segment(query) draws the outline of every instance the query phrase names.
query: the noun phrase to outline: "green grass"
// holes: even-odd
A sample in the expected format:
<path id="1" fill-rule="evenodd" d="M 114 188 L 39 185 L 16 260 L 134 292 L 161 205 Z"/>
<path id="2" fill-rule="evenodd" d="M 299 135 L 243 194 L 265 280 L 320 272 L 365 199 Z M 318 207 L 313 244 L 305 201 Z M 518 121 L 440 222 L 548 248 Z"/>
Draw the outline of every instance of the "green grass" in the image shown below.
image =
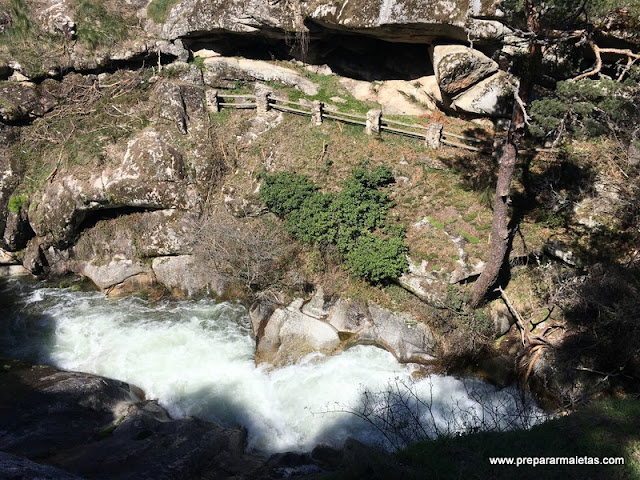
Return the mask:
<path id="1" fill-rule="evenodd" d="M 30 13 L 28 8 L 23 0 L 10 0 L 9 2 L 10 12 L 13 22 L 12 26 L 5 34 L 9 33 L 14 41 L 23 41 L 29 39 L 32 34 L 34 29 L 30 20 Z"/>
<path id="2" fill-rule="evenodd" d="M 157 23 L 163 23 L 165 22 L 172 7 L 178 3 L 178 0 L 152 0 L 147 7 L 147 13 L 150 18 Z"/>
<path id="3" fill-rule="evenodd" d="M 0 37 L 0 61 L 16 60 L 22 65 L 24 73 L 31 78 L 44 77 L 54 65 L 66 65 L 69 45 L 72 41 L 61 34 L 51 34 L 43 31 L 33 18 L 24 0 L 10 0 L 9 9 L 13 22 L 12 27 L 6 30 Z M 77 24 L 77 42 L 86 46 L 91 50 L 103 47 L 111 47 L 116 43 L 128 38 L 137 22 L 135 17 L 129 14 L 108 10 L 101 1 L 93 0 L 72 0 L 73 16 Z"/>
<path id="4" fill-rule="evenodd" d="M 93 50 L 99 47 L 111 46 L 122 40 L 127 39 L 131 30 L 130 28 L 134 20 L 116 15 L 106 10 L 102 3 L 94 0 L 75 0 L 75 16 L 77 23 L 77 37 L 79 42 L 83 43 Z"/>
<path id="5" fill-rule="evenodd" d="M 479 238 L 472 235 L 466 232 L 462 231 L 461 230 L 460 235 L 470 243 L 473 244 L 478 244 L 480 240 L 479 239 Z"/>
<path id="6" fill-rule="evenodd" d="M 0 59 L 5 61 L 16 60 L 22 65 L 24 73 L 31 78 L 46 74 L 47 69 L 44 65 L 46 61 L 56 57 L 63 50 L 63 41 L 61 36 L 44 33 L 38 26 L 31 21 L 30 12 L 23 0 L 9 0 L 9 12 L 13 21 L 11 28 L 7 29 L 0 37 Z"/>
<path id="7" fill-rule="evenodd" d="M 27 200 L 27 195 L 12 195 L 9 199 L 8 205 L 7 207 L 9 212 L 18 214 L 22 208 L 25 204 Z"/>
<path id="8" fill-rule="evenodd" d="M 373 108 L 380 108 L 379 104 L 371 102 L 366 102 L 355 99 L 340 82 L 340 77 L 335 75 L 321 75 L 311 73 L 303 69 L 299 68 L 299 73 L 318 85 L 318 94 L 309 96 L 298 90 L 286 87 L 276 82 L 266 82 L 272 87 L 282 91 L 286 91 L 289 100 L 296 102 L 303 98 L 310 100 L 317 100 L 327 104 L 333 105 L 337 110 L 358 115 L 365 115 L 367 111 Z M 332 97 L 339 97 L 345 100 L 345 103 L 337 103 L 331 100 Z M 287 68 L 292 66 L 288 63 L 281 65 Z"/>
<path id="9" fill-rule="evenodd" d="M 443 229 L 444 228 L 444 224 L 441 222 L 436 220 L 431 217 L 427 217 L 428 222 L 433 226 L 439 229 Z"/>

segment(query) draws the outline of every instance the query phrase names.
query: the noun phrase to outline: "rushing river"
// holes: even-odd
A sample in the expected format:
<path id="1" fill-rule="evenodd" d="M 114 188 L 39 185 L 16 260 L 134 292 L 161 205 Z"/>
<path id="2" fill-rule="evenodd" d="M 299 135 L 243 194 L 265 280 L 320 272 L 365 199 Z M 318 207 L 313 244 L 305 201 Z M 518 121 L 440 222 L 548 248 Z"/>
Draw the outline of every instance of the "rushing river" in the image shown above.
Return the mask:
<path id="1" fill-rule="evenodd" d="M 0 354 L 53 365 L 62 369 L 92 373 L 129 382 L 141 387 L 149 398 L 157 398 L 173 417 L 195 416 L 212 420 L 227 426 L 245 426 L 249 433 L 249 449 L 262 453 L 311 450 L 318 442 L 340 446 L 349 435 L 368 443 L 385 443 L 384 436 L 371 424 L 344 410 L 360 410 L 364 399 L 384 417 L 383 392 L 391 390 L 406 398 L 408 404 L 414 405 L 413 392 L 431 409 L 416 409 L 439 425 L 452 424 L 452 415 L 458 415 L 453 423 L 457 429 L 470 428 L 475 421 L 497 419 L 502 426 L 521 415 L 513 389 L 497 390 L 477 380 L 434 375 L 413 383 L 408 368 L 397 363 L 390 353 L 375 347 L 356 347 L 334 357 L 310 356 L 300 364 L 269 371 L 254 366 L 254 348 L 247 311 L 240 305 L 209 300 L 149 302 L 138 298 L 110 299 L 97 292 L 73 292 L 69 289 L 45 288 L 38 284 L 9 280 L 0 284 Z M 472 391 L 483 391 L 482 407 Z"/>

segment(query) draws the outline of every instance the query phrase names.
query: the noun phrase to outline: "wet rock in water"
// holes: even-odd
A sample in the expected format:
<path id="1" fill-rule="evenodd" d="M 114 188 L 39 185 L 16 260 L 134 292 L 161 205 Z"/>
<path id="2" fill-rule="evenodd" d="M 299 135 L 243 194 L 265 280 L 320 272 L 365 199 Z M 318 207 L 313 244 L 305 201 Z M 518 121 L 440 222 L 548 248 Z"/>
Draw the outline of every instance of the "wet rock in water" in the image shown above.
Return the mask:
<path id="1" fill-rule="evenodd" d="M 154 401 L 144 400 L 144 392 L 130 384 L 93 375 L 60 371 L 50 367 L 3 359 L 4 369 L 0 375 L 0 449 L 17 457 L 0 456 L 0 471 L 4 474 L 16 466 L 38 473 L 39 478 L 77 478 L 65 471 L 84 477 L 118 479 L 229 478 L 248 474 L 264 464 L 264 459 L 245 454 L 246 433 L 245 429 L 228 429 L 211 422 L 190 418 L 174 420 Z M 19 457 L 35 459 L 40 463 L 56 465 L 62 472 L 41 465 L 33 464 Z"/>
<path id="2" fill-rule="evenodd" d="M 299 299 L 291 303 L 288 307 L 276 309 L 270 317 L 262 330 L 262 336 L 257 336 L 256 363 L 269 363 L 275 366 L 282 366 L 299 361 L 308 354 L 316 352 L 327 354 L 333 353 L 341 343 L 338 333 L 332 326 L 325 322 L 304 314 L 301 309 L 303 301 Z"/>
<path id="3" fill-rule="evenodd" d="M 398 361 L 406 363 L 412 362 L 426 363 L 434 359 L 435 340 L 429 328 L 405 313 L 395 313 L 371 303 L 368 305 L 342 298 L 327 299 L 320 288 L 308 303 L 301 299 L 294 300 L 288 307 L 272 310 L 258 303 L 252 307 L 250 314 L 254 333 L 257 339 L 256 364 L 267 363 L 277 367 L 297 362 L 311 353 L 333 354 L 355 345 L 374 345 L 385 349 L 394 355 Z"/>

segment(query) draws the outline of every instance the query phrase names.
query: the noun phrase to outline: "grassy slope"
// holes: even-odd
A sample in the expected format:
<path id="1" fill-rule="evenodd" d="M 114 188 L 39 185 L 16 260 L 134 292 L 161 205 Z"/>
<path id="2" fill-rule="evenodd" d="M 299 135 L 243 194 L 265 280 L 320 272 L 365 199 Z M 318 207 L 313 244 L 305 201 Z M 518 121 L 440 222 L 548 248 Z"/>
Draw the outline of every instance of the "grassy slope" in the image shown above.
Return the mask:
<path id="1" fill-rule="evenodd" d="M 549 421 L 528 431 L 494 432 L 485 432 L 418 443 L 396 454 L 395 461 L 388 462 L 382 461 L 368 474 L 368 478 L 379 480 L 393 479 L 412 480 L 424 479 L 435 480 L 463 479 L 468 480 L 510 480 L 514 479 L 531 480 L 563 480 L 640 479 L 640 402 L 635 398 L 601 400 L 570 415 Z M 494 466 L 490 464 L 489 457 L 598 457 L 623 457 L 626 463 L 620 466 L 570 465 L 554 465 Z M 348 471 L 339 471 L 315 478 L 342 480 L 361 478 Z"/>
<path id="2" fill-rule="evenodd" d="M 553 420 L 527 431 L 517 431 L 501 433 L 481 433 L 455 438 L 417 444 L 400 453 L 399 458 L 416 472 L 429 472 L 429 479 L 463 478 L 468 479 L 606 479 L 610 478 L 625 479 L 640 479 L 640 402 L 636 398 L 600 400 L 571 415 Z M 563 466 L 559 465 L 531 466 L 491 466 L 488 459 L 493 456 L 534 457 L 625 457 L 625 466 Z"/>
<path id="3" fill-rule="evenodd" d="M 22 65 L 24 73 L 30 77 L 42 77 L 53 68 L 66 65 L 72 49 L 90 58 L 98 50 L 108 50 L 118 43 L 133 37 L 140 32 L 135 14 L 135 9 L 122 0 L 110 0 L 99 2 L 92 0 L 71 0 L 69 4 L 72 16 L 76 23 L 77 39 L 66 38 L 60 33 L 55 34 L 44 32 L 24 0 L 9 0 L 9 12 L 13 19 L 13 26 L 0 35 L 0 61 L 16 60 Z"/>

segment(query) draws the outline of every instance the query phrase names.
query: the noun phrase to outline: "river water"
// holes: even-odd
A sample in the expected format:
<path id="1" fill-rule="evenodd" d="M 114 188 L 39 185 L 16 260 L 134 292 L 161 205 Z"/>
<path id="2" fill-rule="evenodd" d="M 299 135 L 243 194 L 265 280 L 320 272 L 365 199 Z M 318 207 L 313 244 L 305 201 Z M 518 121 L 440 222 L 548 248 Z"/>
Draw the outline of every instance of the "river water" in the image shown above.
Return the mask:
<path id="1" fill-rule="evenodd" d="M 458 431 L 486 425 L 503 427 L 522 418 L 523 409 L 514 388 L 500 390 L 476 380 L 434 375 L 413 382 L 409 367 L 397 363 L 393 356 L 384 350 L 370 346 L 354 347 L 334 357 L 311 355 L 299 364 L 270 371 L 255 366 L 253 358 L 255 345 L 251 337 L 248 313 L 242 305 L 225 302 L 217 304 L 210 299 L 152 302 L 137 298 L 111 299 L 98 292 L 74 292 L 11 279 L 0 283 L 0 354 L 53 365 L 61 369 L 86 372 L 126 381 L 141 387 L 149 398 L 155 398 L 173 417 L 194 416 L 212 420 L 227 426 L 244 426 L 248 429 L 250 450 L 265 454 L 288 451 L 308 451 L 321 442 L 339 447 L 349 435 L 367 443 L 390 446 L 398 440 L 393 434 L 384 435 L 375 425 L 388 420 L 389 403 L 404 397 L 405 417 L 417 416 L 425 421 L 418 430 L 433 434 L 437 427 L 441 432 L 448 426 Z M 353 412 L 363 412 L 363 406 L 373 415 L 374 422 L 361 421 Z M 535 406 L 526 405 L 526 423 L 539 413 Z M 400 420 L 398 432 L 413 435 Z"/>

